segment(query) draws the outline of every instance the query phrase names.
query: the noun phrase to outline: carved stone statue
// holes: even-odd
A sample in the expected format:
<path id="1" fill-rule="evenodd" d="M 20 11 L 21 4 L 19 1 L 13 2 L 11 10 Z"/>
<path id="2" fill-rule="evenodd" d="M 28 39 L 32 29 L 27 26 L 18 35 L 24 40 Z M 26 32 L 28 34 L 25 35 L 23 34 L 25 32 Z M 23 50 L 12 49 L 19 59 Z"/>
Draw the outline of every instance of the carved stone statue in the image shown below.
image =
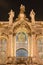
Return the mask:
<path id="1" fill-rule="evenodd" d="M 11 24 L 13 22 L 14 14 L 13 10 L 12 10 L 8 13 L 9 15 L 9 23 Z"/>
<path id="2" fill-rule="evenodd" d="M 25 6 L 21 4 L 20 9 L 20 13 L 18 17 L 18 18 L 22 20 L 26 17 L 24 13 L 25 11 Z"/>
<path id="3" fill-rule="evenodd" d="M 25 6 L 21 4 L 20 9 L 20 13 L 24 13 L 25 11 Z"/>
<path id="4" fill-rule="evenodd" d="M 34 24 L 35 18 L 35 13 L 32 8 L 32 11 L 30 13 L 31 20 Z"/>

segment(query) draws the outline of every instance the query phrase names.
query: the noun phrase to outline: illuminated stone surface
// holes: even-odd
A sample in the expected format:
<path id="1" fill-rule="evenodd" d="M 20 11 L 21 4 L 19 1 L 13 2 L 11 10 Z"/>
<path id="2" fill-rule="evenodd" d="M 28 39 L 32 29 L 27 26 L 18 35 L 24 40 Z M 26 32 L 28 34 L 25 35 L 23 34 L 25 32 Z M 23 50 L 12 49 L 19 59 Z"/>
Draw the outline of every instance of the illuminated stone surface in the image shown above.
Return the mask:
<path id="1" fill-rule="evenodd" d="M 40 37 L 43 37 L 43 21 L 35 21 L 35 14 L 33 10 L 30 12 L 30 17 L 31 17 L 31 23 L 28 18 L 26 18 L 26 16 L 24 12 L 25 12 L 25 6 L 22 5 L 20 6 L 20 12 L 17 19 L 17 17 L 15 21 L 13 19 L 14 18 L 14 13 L 12 9 L 9 14 L 9 21 L 0 21 L 0 64 L 6 64 L 6 65 L 38 65 L 38 64 L 43 65 L 43 57 L 42 58 L 40 58 L 40 54 L 39 54 L 39 51 L 41 51 L 42 56 L 43 56 L 43 52 L 42 51 L 43 51 L 43 47 L 42 47 L 42 49 L 41 49 L 40 45 L 43 46 L 43 38 Z M 40 38 L 42 39 L 42 41 L 41 42 L 40 41 L 37 42 L 37 40 L 40 40 Z M 22 57 L 19 57 L 19 54 L 20 54 L 20 56 L 22 56 Z M 20 50 L 19 52 L 16 51 Z M 25 50 L 24 52 L 23 50 Z M 42 43 L 42 45 L 41 44 Z M 20 35 L 19 35 L 20 34 Z M 4 39 L 5 39 L 5 40 Z M 22 51 L 21 50 L 22 50 Z M 17 53 L 17 54 L 16 53 Z"/>

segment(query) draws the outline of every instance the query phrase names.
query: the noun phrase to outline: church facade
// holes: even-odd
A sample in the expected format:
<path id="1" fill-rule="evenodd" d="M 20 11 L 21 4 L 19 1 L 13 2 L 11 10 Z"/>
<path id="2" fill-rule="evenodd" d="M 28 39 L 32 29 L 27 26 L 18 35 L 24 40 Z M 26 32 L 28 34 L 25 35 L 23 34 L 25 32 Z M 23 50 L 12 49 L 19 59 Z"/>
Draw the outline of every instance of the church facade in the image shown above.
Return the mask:
<path id="1" fill-rule="evenodd" d="M 5 64 L 8 65 L 6 64 L 11 65 L 9 64 L 14 65 L 40 65 L 38 64 L 43 65 L 43 21 L 36 21 L 35 18 L 35 12 L 32 10 L 30 13 L 31 20 L 30 20 L 27 18 L 26 17 L 25 12 L 24 14 L 25 10 L 25 6 L 21 5 L 20 8 L 20 12 L 18 16 L 18 19 L 17 17 L 15 21 L 13 20 L 15 12 L 14 14 L 13 10 L 10 11 L 9 16 L 9 21 L 2 21 L 4 22 L 0 21 L 0 64 Z"/>

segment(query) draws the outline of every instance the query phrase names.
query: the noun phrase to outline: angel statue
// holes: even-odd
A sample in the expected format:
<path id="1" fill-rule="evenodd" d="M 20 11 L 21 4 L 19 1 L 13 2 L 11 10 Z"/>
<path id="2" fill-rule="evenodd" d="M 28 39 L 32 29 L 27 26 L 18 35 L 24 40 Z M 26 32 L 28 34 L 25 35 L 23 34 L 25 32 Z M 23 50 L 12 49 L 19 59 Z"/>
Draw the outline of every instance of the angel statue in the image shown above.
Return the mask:
<path id="1" fill-rule="evenodd" d="M 12 23 L 13 22 L 14 14 L 13 10 L 12 10 L 8 13 L 9 15 L 9 22 Z"/>
<path id="2" fill-rule="evenodd" d="M 31 21 L 33 21 L 34 23 L 35 19 L 35 13 L 32 8 L 32 11 L 30 13 Z"/>

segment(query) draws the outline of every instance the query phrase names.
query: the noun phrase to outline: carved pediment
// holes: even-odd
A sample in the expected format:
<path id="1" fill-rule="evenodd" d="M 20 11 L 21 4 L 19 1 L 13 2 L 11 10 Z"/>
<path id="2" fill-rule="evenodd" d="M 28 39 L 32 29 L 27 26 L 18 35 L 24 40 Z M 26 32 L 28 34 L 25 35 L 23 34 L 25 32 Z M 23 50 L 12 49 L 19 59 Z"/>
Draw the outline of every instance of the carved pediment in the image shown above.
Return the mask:
<path id="1" fill-rule="evenodd" d="M 21 31 L 24 30 L 22 31 L 27 30 L 29 33 L 31 31 L 30 26 L 25 22 L 27 21 L 23 21 L 19 23 L 14 26 L 13 31 L 15 31 L 19 30 L 20 27 Z"/>

